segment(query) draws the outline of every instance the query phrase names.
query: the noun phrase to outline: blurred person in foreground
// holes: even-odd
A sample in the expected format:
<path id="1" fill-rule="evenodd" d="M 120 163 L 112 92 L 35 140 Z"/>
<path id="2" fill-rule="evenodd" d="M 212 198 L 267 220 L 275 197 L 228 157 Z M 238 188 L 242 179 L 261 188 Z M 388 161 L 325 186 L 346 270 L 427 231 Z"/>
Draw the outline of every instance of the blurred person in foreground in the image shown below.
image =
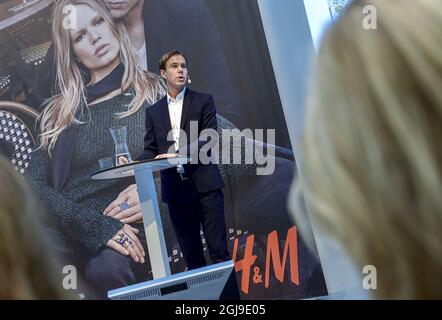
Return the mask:
<path id="1" fill-rule="evenodd" d="M 62 268 L 58 264 L 46 240 L 45 233 L 41 225 L 41 219 L 43 218 L 33 197 L 23 178 L 18 175 L 4 157 L 0 157 L 0 205 L 0 299 L 62 299 L 69 298 L 68 293 L 62 287 Z"/>
<path id="2" fill-rule="evenodd" d="M 375 298 L 400 299 L 442 299 L 442 276 L 442 149 L 440 145 L 442 134 L 442 3 L 438 0 L 408 0 L 404 1 L 366 0 L 354 2 L 345 13 L 325 35 L 318 57 L 314 79 L 309 98 L 299 175 L 291 191 L 291 208 L 297 222 L 302 220 L 302 197 L 305 201 L 313 220 L 342 243 L 360 268 L 370 264 L 377 269 L 377 290 L 372 291 Z M 369 5 L 376 7 L 377 29 L 372 30 L 364 29 L 364 8 Z"/>

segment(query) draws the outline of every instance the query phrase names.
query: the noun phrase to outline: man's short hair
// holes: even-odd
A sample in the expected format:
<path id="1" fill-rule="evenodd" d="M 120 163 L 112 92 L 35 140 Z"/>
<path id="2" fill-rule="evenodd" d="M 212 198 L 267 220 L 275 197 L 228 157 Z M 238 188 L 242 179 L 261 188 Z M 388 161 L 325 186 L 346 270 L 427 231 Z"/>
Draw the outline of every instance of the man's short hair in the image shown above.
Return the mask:
<path id="1" fill-rule="evenodd" d="M 170 58 L 171 58 L 174 56 L 179 55 L 183 56 L 187 65 L 187 58 L 181 51 L 177 50 L 173 50 L 164 54 L 161 58 L 159 62 L 159 69 L 162 70 L 166 70 L 166 65 Z"/>

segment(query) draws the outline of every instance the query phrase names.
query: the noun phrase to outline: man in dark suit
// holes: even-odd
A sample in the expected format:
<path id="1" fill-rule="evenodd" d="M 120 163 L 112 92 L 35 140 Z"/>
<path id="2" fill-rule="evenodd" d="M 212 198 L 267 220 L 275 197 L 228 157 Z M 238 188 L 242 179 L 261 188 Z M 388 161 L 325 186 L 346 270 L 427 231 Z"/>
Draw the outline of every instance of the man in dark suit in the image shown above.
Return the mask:
<path id="1" fill-rule="evenodd" d="M 212 15 L 204 0 L 127 0 L 123 1 L 111 0 L 103 0 L 114 18 L 123 21 L 134 49 L 140 58 L 140 62 L 144 68 L 158 74 L 158 63 L 163 53 L 178 48 L 182 51 L 187 53 L 189 63 L 192 67 L 192 79 L 194 88 L 199 91 L 212 93 L 217 104 L 219 113 L 240 128 L 245 121 L 233 88 L 219 33 Z M 53 48 L 51 47 L 37 75 L 32 93 L 26 103 L 37 109 L 45 99 L 53 95 L 57 90 L 55 86 L 55 69 Z"/>
<path id="2" fill-rule="evenodd" d="M 217 165 L 212 163 L 205 164 L 199 163 L 184 165 L 179 174 L 176 168 L 166 170 L 161 173 L 162 192 L 162 200 L 168 204 L 170 217 L 185 260 L 189 270 L 206 265 L 200 234 L 200 223 L 202 225 L 210 256 L 214 263 L 225 261 L 231 259 L 227 248 L 226 229 L 224 215 L 224 200 L 222 190 L 224 184 Z M 161 76 L 166 80 L 168 91 L 166 96 L 146 110 L 146 133 L 144 141 L 144 151 L 138 160 L 169 157 L 177 154 L 170 154 L 170 150 L 177 151 L 194 143 L 200 148 L 203 144 L 198 141 L 184 141 L 183 136 L 191 137 L 191 121 L 198 123 L 198 137 L 203 129 L 217 129 L 216 110 L 212 96 L 196 92 L 186 88 L 188 77 L 187 60 L 181 52 L 175 50 L 164 55 L 160 61 L 160 68 Z"/>

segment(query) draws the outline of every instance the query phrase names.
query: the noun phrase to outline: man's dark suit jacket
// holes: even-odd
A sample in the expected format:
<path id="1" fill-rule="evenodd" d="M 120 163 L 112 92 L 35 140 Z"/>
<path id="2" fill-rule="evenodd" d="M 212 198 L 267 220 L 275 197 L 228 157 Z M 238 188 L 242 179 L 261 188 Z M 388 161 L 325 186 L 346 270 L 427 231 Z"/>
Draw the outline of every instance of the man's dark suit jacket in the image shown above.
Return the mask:
<path id="1" fill-rule="evenodd" d="M 192 85 L 194 89 L 203 92 L 210 92 L 214 96 L 219 113 L 237 126 L 241 125 L 243 117 L 234 92 L 219 33 L 212 15 L 206 4 L 203 0 L 146 0 L 143 8 L 148 62 L 148 69 L 152 72 L 159 74 L 158 63 L 163 54 L 174 49 L 178 49 L 186 55 L 191 72 Z M 43 101 L 58 92 L 55 81 L 54 51 L 52 45 L 37 75 L 34 88 L 26 104 L 38 109 Z"/>
<path id="2" fill-rule="evenodd" d="M 168 108 L 167 96 L 146 109 L 146 134 L 144 140 L 144 150 L 142 155 L 137 160 L 153 159 L 156 155 L 169 153 L 174 142 L 166 140 L 171 129 L 171 123 Z M 191 137 L 190 132 L 190 121 L 198 121 L 198 137 L 203 129 L 212 129 L 216 131 L 217 127 L 217 122 L 215 105 L 212 96 L 186 89 L 183 104 L 180 128 L 185 131 L 188 138 Z M 186 174 L 193 182 L 196 191 L 201 193 L 223 188 L 224 184 L 217 165 L 211 164 L 204 165 L 199 163 L 184 166 Z M 161 171 L 161 182 L 162 200 L 167 203 L 183 198 L 183 192 L 189 191 L 187 187 L 182 187 L 183 183 L 175 168 Z M 184 147 L 190 150 L 189 144 L 193 143 L 197 146 L 196 150 L 202 147 L 203 142 L 197 141 L 182 141 L 180 135 L 180 148 Z"/>

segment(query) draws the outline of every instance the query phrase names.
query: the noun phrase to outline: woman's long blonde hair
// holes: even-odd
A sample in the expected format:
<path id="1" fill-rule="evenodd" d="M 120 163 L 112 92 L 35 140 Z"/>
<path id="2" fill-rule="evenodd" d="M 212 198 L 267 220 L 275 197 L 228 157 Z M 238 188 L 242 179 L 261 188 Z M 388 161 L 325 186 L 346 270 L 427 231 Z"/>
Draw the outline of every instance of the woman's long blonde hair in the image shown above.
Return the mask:
<path id="1" fill-rule="evenodd" d="M 5 158 L 0 157 L 0 206 L 0 299 L 58 299 L 73 298 L 62 288 L 62 268 L 51 249 L 42 226 L 42 215 L 30 189 L 23 178 L 17 174 Z"/>
<path id="2" fill-rule="evenodd" d="M 291 206 L 296 219 L 303 219 L 297 199 L 304 198 L 314 221 L 340 240 L 361 268 L 367 264 L 377 267 L 377 290 L 373 291 L 376 298 L 442 298 L 442 32 L 442 6 L 440 0 L 361 0 L 353 3 L 346 12 L 325 35 L 318 57 L 308 104 L 298 180 L 292 189 Z M 369 5 L 374 6 L 377 16 L 377 30 L 364 29 L 364 8 Z"/>
<path id="3" fill-rule="evenodd" d="M 125 69 L 121 85 L 122 92 L 132 87 L 135 95 L 126 112 L 117 115 L 121 117 L 125 117 L 137 112 L 145 101 L 151 105 L 166 93 L 164 83 L 159 76 L 141 69 L 138 59 L 132 50 L 129 37 L 122 22 L 116 23 L 113 19 L 102 0 L 58 0 L 54 6 L 52 14 L 52 33 L 55 56 L 55 61 L 57 68 L 56 85 L 60 93 L 51 98 L 40 117 L 40 128 L 41 132 L 40 139 L 41 145 L 46 148 L 50 154 L 61 132 L 74 123 L 78 124 L 82 123 L 75 117 L 82 105 L 86 105 L 84 93 L 85 86 L 82 74 L 75 60 L 75 55 L 72 48 L 69 29 L 62 26 L 67 15 L 62 10 L 68 5 L 75 5 L 84 4 L 89 6 L 93 9 L 105 20 L 120 43 L 120 57 Z"/>

